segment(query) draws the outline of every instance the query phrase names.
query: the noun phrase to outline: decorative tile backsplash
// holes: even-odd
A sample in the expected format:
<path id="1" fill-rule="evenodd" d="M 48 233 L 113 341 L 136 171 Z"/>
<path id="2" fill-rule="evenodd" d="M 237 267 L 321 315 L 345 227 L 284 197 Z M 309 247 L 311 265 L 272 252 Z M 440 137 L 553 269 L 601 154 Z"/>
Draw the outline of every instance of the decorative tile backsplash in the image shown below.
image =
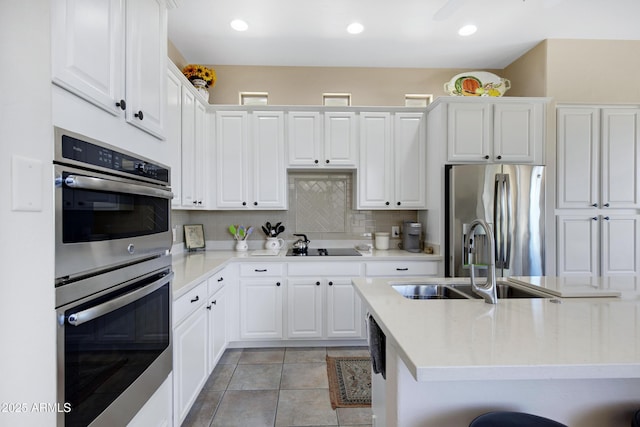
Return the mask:
<path id="1" fill-rule="evenodd" d="M 172 225 L 176 228 L 177 242 L 184 242 L 182 227 L 185 224 L 203 224 L 206 241 L 229 241 L 233 239 L 228 230 L 230 223 L 256 227 L 254 233 L 248 240 L 264 240 L 265 236 L 260 227 L 268 221 L 274 224 L 280 222 L 287 228 L 281 236 L 288 241 L 296 240 L 292 233 L 304 233 L 312 240 L 369 240 L 372 236 L 364 236 L 379 231 L 390 232 L 392 225 L 402 225 L 403 221 L 417 221 L 418 211 L 376 211 L 354 210 L 353 205 L 353 177 L 352 173 L 330 172 L 322 173 L 311 171 L 307 172 L 290 172 L 288 176 L 289 211 L 198 211 L 172 210 Z"/>

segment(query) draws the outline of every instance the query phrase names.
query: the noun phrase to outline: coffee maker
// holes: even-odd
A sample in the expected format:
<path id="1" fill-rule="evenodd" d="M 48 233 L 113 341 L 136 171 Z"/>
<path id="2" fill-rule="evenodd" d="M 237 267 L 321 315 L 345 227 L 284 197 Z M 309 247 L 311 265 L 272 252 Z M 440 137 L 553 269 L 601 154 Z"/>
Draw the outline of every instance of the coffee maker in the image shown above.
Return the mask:
<path id="1" fill-rule="evenodd" d="M 407 251 L 412 252 L 420 252 L 421 250 L 420 245 L 422 233 L 422 224 L 418 222 L 404 221 L 402 231 L 402 248 Z"/>

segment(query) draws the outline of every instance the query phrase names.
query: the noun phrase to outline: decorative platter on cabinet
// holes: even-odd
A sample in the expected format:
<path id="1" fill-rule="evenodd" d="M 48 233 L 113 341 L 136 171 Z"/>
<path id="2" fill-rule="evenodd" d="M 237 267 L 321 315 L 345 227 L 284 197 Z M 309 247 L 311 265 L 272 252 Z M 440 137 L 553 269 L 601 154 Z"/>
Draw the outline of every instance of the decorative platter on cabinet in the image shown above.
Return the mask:
<path id="1" fill-rule="evenodd" d="M 502 78 L 490 72 L 476 71 L 457 74 L 448 82 L 444 83 L 444 90 L 449 94 L 455 96 L 487 96 L 500 97 L 512 86 L 508 79 Z"/>

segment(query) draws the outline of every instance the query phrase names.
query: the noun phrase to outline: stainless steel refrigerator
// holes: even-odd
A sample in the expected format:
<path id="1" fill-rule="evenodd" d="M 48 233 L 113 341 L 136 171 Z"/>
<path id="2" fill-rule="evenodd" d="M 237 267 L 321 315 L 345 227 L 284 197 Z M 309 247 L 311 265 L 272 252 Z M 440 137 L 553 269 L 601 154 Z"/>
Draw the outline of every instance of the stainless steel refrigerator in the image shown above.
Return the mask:
<path id="1" fill-rule="evenodd" d="M 492 165 L 448 165 L 445 169 L 445 192 L 446 196 L 445 223 L 447 230 L 445 246 L 445 274 L 449 277 L 469 277 L 469 248 L 464 248 L 464 243 L 469 224 L 476 218 L 484 219 L 492 227 L 495 238 L 495 253 L 490 255 L 487 237 L 479 234 L 480 228 L 476 227 L 475 236 L 472 240 L 474 264 L 489 265 L 489 256 L 494 255 L 497 276 L 537 276 L 544 275 L 544 255 L 545 205 L 544 200 L 545 166 L 498 164 Z M 478 275 L 486 275 L 486 270 L 479 269 Z"/>

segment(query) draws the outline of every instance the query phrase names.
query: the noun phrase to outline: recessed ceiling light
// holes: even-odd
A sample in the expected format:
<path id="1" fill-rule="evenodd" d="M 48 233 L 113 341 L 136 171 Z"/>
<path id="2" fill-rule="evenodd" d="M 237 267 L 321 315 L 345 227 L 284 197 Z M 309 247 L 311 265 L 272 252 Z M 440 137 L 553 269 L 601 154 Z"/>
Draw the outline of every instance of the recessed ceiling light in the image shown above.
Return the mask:
<path id="1" fill-rule="evenodd" d="M 364 29 L 363 25 L 359 23 L 355 22 L 353 23 L 351 23 L 347 28 L 347 32 L 349 32 L 351 34 L 357 34 L 361 33 Z"/>
<path id="2" fill-rule="evenodd" d="M 233 29 L 237 31 L 245 31 L 248 29 L 248 25 L 245 21 L 238 19 L 234 20 L 230 23 L 230 24 Z"/>
<path id="3" fill-rule="evenodd" d="M 461 36 L 469 36 L 473 34 L 477 31 L 477 27 L 473 24 L 469 24 L 462 27 L 458 30 L 458 34 Z"/>

